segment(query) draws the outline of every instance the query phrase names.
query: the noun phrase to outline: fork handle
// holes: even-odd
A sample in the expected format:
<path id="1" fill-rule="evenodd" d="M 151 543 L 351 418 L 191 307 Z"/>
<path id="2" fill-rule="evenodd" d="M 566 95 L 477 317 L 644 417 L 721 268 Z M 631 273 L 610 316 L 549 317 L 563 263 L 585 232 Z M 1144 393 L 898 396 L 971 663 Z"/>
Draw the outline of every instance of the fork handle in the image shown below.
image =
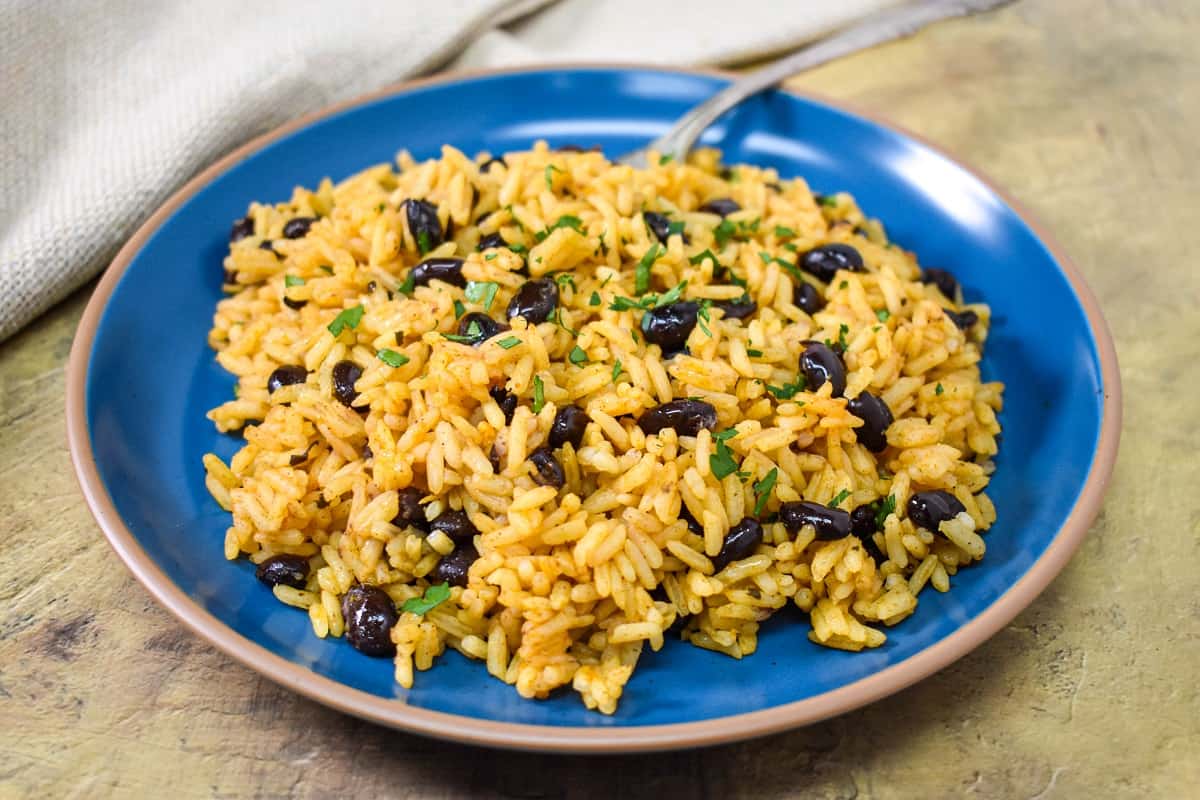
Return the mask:
<path id="1" fill-rule="evenodd" d="M 744 100 L 802 71 L 883 42 L 912 34 L 924 26 L 937 20 L 979 12 L 1007 4 L 1013 0 L 934 0 L 890 9 L 804 47 L 790 55 L 734 80 L 731 84 L 685 114 L 663 135 L 648 145 L 648 149 L 682 158 L 693 146 L 702 133 L 724 113 Z M 645 151 L 640 153 L 643 160 Z"/>

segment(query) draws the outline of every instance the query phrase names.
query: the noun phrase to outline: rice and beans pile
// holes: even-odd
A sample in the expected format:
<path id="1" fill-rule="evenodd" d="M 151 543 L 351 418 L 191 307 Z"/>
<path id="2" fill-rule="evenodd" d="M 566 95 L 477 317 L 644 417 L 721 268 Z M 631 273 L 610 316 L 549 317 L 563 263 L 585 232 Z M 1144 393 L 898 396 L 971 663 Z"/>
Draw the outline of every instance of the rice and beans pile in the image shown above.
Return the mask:
<path id="1" fill-rule="evenodd" d="M 612 714 L 644 648 L 659 650 L 668 636 L 739 659 L 755 652 L 760 623 L 790 603 L 809 615 L 811 642 L 848 651 L 881 646 L 888 630 L 914 612 L 923 588 L 946 592 L 957 570 L 982 558 L 995 509 L 985 493 L 997 448 L 1002 385 L 982 382 L 978 366 L 990 320 L 986 305 L 964 305 L 952 274 L 920 266 L 846 195 L 816 196 L 802 179 L 782 180 L 770 169 L 722 166 L 718 151 L 695 150 L 684 164 L 664 156 L 642 171 L 607 161 L 601 153 L 539 144 L 529 151 L 473 159 L 448 146 L 437 159 L 417 163 L 407 154 L 341 181 L 295 191 L 286 203 L 256 204 L 233 226 L 221 300 L 208 338 L 220 364 L 237 378 L 235 397 L 208 413 L 220 432 L 241 432 L 245 444 L 228 463 L 206 454 L 207 489 L 233 517 L 223 545 L 228 559 L 248 557 L 279 600 L 307 612 L 316 636 L 343 636 L 364 654 L 394 658 L 396 680 L 406 688 L 449 647 L 486 664 L 487 671 L 533 699 L 570 684 L 588 707 Z"/>

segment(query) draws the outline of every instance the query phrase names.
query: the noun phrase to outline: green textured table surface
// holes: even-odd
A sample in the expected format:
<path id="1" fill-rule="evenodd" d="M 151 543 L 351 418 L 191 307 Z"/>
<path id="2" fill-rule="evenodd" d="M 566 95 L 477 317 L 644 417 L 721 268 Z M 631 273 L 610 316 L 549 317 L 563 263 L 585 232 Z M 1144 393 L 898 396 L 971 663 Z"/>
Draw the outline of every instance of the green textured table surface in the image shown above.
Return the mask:
<path id="1" fill-rule="evenodd" d="M 1200 796 L 1200 607 L 1194 574 L 1200 555 L 1200 437 L 1196 421 L 1200 388 L 1200 179 L 1200 5 L 1186 0 L 1139 2 L 1028 0 L 989 16 L 946 23 L 807 74 L 795 84 L 866 107 L 923 134 L 987 172 L 1044 220 L 1089 279 L 1108 317 L 1121 361 L 1127 407 L 1121 453 L 1103 512 L 1076 558 L 1042 596 L 1010 626 L 959 663 L 896 696 L 829 722 L 754 742 L 683 753 L 597 759 L 506 754 L 444 744 L 374 727 L 300 699 L 231 661 L 182 629 L 135 583 L 107 546 L 78 493 L 66 453 L 62 398 L 65 360 L 87 291 L 75 295 L 0 349 L 0 797 L 509 797 L 532 798 L 703 797 L 985 798 L 1190 797 Z"/>

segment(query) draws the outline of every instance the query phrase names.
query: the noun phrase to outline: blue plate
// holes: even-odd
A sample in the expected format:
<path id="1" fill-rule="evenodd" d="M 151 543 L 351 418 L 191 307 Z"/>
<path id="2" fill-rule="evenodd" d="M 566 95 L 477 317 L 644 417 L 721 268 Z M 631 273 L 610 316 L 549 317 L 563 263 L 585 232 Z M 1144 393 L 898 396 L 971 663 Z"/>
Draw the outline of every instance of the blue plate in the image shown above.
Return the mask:
<path id="1" fill-rule="evenodd" d="M 467 153 L 524 149 L 541 137 L 553 144 L 599 144 L 610 157 L 640 146 L 727 82 L 723 76 L 645 69 L 593 68 L 499 73 L 410 84 L 300 121 L 248 145 L 191 182 L 148 222 L 112 265 L 87 309 L 72 355 L 68 407 L 72 452 L 85 494 L 115 549 L 156 597 L 201 635 L 250 666 L 320 701 L 373 720 L 430 735 L 508 747 L 586 751 L 640 750 L 702 744 L 762 734 L 836 714 L 896 690 L 956 659 L 1005 624 L 1062 568 L 1093 518 L 1115 454 L 1119 423 L 1119 386 L 1112 346 L 1093 299 L 1075 271 L 994 188 L 926 143 L 830 104 L 778 91 L 747 101 L 706 133 L 703 142 L 723 148 L 728 161 L 775 167 L 782 176 L 804 176 L 818 192 L 847 191 L 923 264 L 949 268 L 960 278 L 967 299 L 990 302 L 994 317 L 983 366 L 984 377 L 1006 382 L 1001 453 L 990 493 L 1000 511 L 983 564 L 955 575 L 951 593 L 924 592 L 917 615 L 891 630 L 885 647 L 852 655 L 809 644 L 803 615 L 784 610 L 763 626 L 758 653 L 739 662 L 673 640 L 659 653 L 646 652 L 613 717 L 586 711 L 572 691 L 533 703 L 451 651 L 408 692 L 394 684 L 390 661 L 370 659 L 338 640 L 313 637 L 306 615 L 277 603 L 246 562 L 227 563 L 221 551 L 228 518 L 204 490 L 203 452 L 230 457 L 240 441 L 216 432 L 204 412 L 230 397 L 233 381 L 217 364 L 205 341 L 219 290 L 229 225 L 254 200 L 283 200 L 295 185 L 314 185 L 326 175 L 339 179 L 407 148 L 419 159 L 434 156 L 447 141 Z"/>

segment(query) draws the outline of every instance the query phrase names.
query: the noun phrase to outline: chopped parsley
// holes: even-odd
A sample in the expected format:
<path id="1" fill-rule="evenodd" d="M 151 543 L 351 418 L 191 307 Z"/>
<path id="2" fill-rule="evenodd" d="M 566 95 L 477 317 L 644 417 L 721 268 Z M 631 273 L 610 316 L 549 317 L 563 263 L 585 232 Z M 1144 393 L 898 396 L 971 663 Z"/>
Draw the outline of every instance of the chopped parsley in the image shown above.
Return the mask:
<path id="1" fill-rule="evenodd" d="M 415 289 L 415 281 L 413 272 L 411 270 L 403 282 L 397 289 L 400 293 L 410 296 L 412 295 Z"/>
<path id="2" fill-rule="evenodd" d="M 562 315 L 563 309 L 560 307 L 556 307 L 552 317 L 553 321 L 564 330 L 574 336 L 578 336 L 579 332 L 571 328 L 564 323 L 562 319 Z"/>
<path id="3" fill-rule="evenodd" d="M 716 255 L 709 248 L 700 253 L 689 258 L 689 264 L 696 265 L 701 263 L 706 259 L 711 260 L 715 269 L 721 266 Z"/>
<path id="4" fill-rule="evenodd" d="M 423 255 L 429 252 L 432 248 L 432 241 L 428 231 L 422 230 L 417 233 L 417 241 L 419 252 Z"/>
<path id="5" fill-rule="evenodd" d="M 674 159 L 674 154 L 663 154 L 659 156 L 658 163 L 660 167 L 667 164 Z"/>
<path id="6" fill-rule="evenodd" d="M 489 281 L 479 282 L 469 281 L 465 289 L 464 294 L 467 300 L 471 302 L 483 305 L 486 310 L 490 310 L 496 296 L 499 286 L 497 283 Z"/>
<path id="7" fill-rule="evenodd" d="M 601 232 L 598 238 L 600 252 L 602 256 L 607 256 L 608 252 L 608 247 L 606 240 L 607 230 Z"/>
<path id="8" fill-rule="evenodd" d="M 552 164 L 548 164 L 545 168 L 544 173 L 544 177 L 547 190 L 553 192 L 553 173 L 557 172 L 562 174 L 562 170 Z"/>
<path id="9" fill-rule="evenodd" d="M 609 310 L 622 311 L 636 309 L 648 309 L 652 307 L 657 296 L 651 296 L 637 301 L 621 296 L 616 296 L 609 306 Z"/>
<path id="10" fill-rule="evenodd" d="M 517 254 L 522 254 L 527 252 L 527 248 L 523 245 L 518 243 L 507 244 L 507 248 L 511 251 Z"/>
<path id="11" fill-rule="evenodd" d="M 668 236 L 679 234 L 683 234 L 685 227 L 685 222 L 679 220 L 669 222 L 668 227 Z"/>
<path id="12" fill-rule="evenodd" d="M 285 275 L 284 282 L 285 287 L 289 288 L 304 285 L 305 281 L 300 277 L 289 275 Z"/>
<path id="13" fill-rule="evenodd" d="M 788 227 L 780 225 L 776 225 L 774 229 L 775 236 L 781 238 L 793 238 L 796 236 L 796 232 L 792 229 Z"/>
<path id="14" fill-rule="evenodd" d="M 520 344 L 522 340 L 517 337 L 511 335 L 497 341 L 497 344 L 504 349 L 510 349 Z"/>
<path id="15" fill-rule="evenodd" d="M 698 324 L 702 331 L 711 338 L 713 335 L 705 323 L 710 322 L 711 318 L 709 310 L 712 304 L 712 300 L 706 298 L 699 301 L 698 314 Z"/>
<path id="16" fill-rule="evenodd" d="M 737 229 L 734 223 L 726 218 L 714 228 L 713 232 L 716 243 L 719 248 L 724 248 L 728 241 L 735 236 Z"/>
<path id="17" fill-rule="evenodd" d="M 754 514 L 756 517 L 761 515 L 765 509 L 766 504 L 777 481 L 778 475 L 778 468 L 772 468 L 762 479 L 754 483 L 752 487 L 756 495 L 756 501 L 754 509 Z"/>
<path id="18" fill-rule="evenodd" d="M 780 400 L 787 400 L 792 398 L 799 392 L 804 390 L 806 386 L 806 381 L 803 375 L 798 375 L 794 382 L 785 384 L 779 387 L 768 384 L 766 386 L 767 391 Z"/>
<path id="19" fill-rule="evenodd" d="M 760 357 L 763 355 L 763 351 L 756 349 L 751 348 L 747 348 L 746 351 L 747 355 L 751 357 Z"/>
<path id="20" fill-rule="evenodd" d="M 828 505 L 831 508 L 836 508 L 852 494 L 848 489 L 843 489 L 836 494 L 830 501 Z"/>
<path id="21" fill-rule="evenodd" d="M 678 284 L 667 292 L 659 296 L 655 302 L 655 307 L 671 304 L 679 300 L 687 284 L 686 280 Z"/>
<path id="22" fill-rule="evenodd" d="M 337 315 L 327 327 L 331 334 L 336 337 L 342 333 L 347 328 L 353 329 L 357 327 L 363 317 L 364 309 L 362 305 L 358 305 L 344 310 Z"/>
<path id="23" fill-rule="evenodd" d="M 464 304 L 458 300 L 453 300 L 453 306 L 454 312 L 456 319 L 460 318 L 464 315 L 466 310 Z"/>
<path id="24" fill-rule="evenodd" d="M 820 195 L 815 198 L 820 206 L 828 208 L 834 208 L 838 206 L 838 201 L 836 196 L 830 196 Z"/>
<path id="25" fill-rule="evenodd" d="M 322 265 L 318 268 L 330 275 L 334 275 L 334 270 L 332 266 L 326 265 Z"/>
<path id="26" fill-rule="evenodd" d="M 381 202 L 377 206 L 377 212 L 382 213 L 386 207 L 386 203 Z"/>
<path id="27" fill-rule="evenodd" d="M 421 597 L 410 598 L 402 604 L 401 611 L 415 614 L 420 616 L 430 611 L 450 598 L 451 590 L 448 581 L 437 585 L 429 586 Z"/>
<path id="28" fill-rule="evenodd" d="M 441 335 L 446 339 L 457 343 L 472 344 L 478 341 L 482 338 L 482 330 L 478 322 L 474 320 L 468 325 L 467 333 L 463 335 L 442 333 Z"/>
<path id="29" fill-rule="evenodd" d="M 876 316 L 878 320 L 882 322 L 886 322 L 890 317 L 890 312 L 885 309 L 881 309 L 876 311 Z"/>
<path id="30" fill-rule="evenodd" d="M 568 356 L 568 360 L 575 365 L 580 366 L 587 364 L 587 356 L 585 351 L 580 346 L 576 345 L 570 352 Z"/>
<path id="31" fill-rule="evenodd" d="M 613 366 L 611 378 L 614 383 L 616 382 L 623 371 L 622 362 L 618 359 Z"/>
<path id="32" fill-rule="evenodd" d="M 593 307 L 601 305 L 601 298 L 597 291 L 593 291 L 588 301 L 588 305 Z"/>
<path id="33" fill-rule="evenodd" d="M 490 261 L 496 258 L 498 254 L 494 252 L 491 252 L 484 256 L 485 261 Z"/>
<path id="34" fill-rule="evenodd" d="M 890 493 L 885 499 L 876 502 L 875 517 L 874 515 L 875 525 L 877 530 L 882 530 L 887 517 L 896 510 L 896 497 Z"/>
<path id="35" fill-rule="evenodd" d="M 560 289 L 568 285 L 572 288 L 573 291 L 578 291 L 573 279 L 573 275 L 565 272 L 554 275 L 554 279 Z"/>
<path id="36" fill-rule="evenodd" d="M 585 233 L 581 219 L 572 215 L 565 215 L 560 217 L 550 226 L 544 230 L 536 233 L 535 238 L 537 242 L 543 241 L 555 230 L 562 228 L 569 228 L 581 234 Z"/>
<path id="37" fill-rule="evenodd" d="M 534 376 L 533 381 L 533 398 L 532 409 L 535 414 L 540 413 L 545 404 L 543 383 L 540 376 Z"/>
<path id="38" fill-rule="evenodd" d="M 944 393 L 944 389 L 940 381 L 936 386 L 935 391 L 935 395 L 939 396 Z"/>
<path id="39" fill-rule="evenodd" d="M 392 367 L 399 367 L 410 362 L 409 357 L 394 350 L 385 348 L 378 351 L 376 356 L 379 360 Z"/>
<path id="40" fill-rule="evenodd" d="M 848 281 L 844 280 L 842 280 L 839 284 L 839 289 L 845 290 L 844 289 L 848 288 Z"/>
<path id="41" fill-rule="evenodd" d="M 849 331 L 849 327 L 845 324 L 840 324 L 839 329 L 837 343 L 840 348 L 844 351 L 848 349 L 848 345 L 846 336 Z"/>
<path id="42" fill-rule="evenodd" d="M 790 252 L 797 252 L 798 248 L 795 244 L 790 242 L 786 242 L 781 245 L 781 248 Z"/>
<path id="43" fill-rule="evenodd" d="M 712 434 L 712 438 L 717 441 L 725 441 L 738 435 L 738 432 L 736 428 L 730 428 L 720 432 Z M 688 400 L 699 400 L 702 398 L 696 397 L 689 397 Z"/>
<path id="44" fill-rule="evenodd" d="M 719 438 L 715 436 L 716 442 L 716 448 L 714 453 L 709 455 L 709 467 L 714 476 L 720 480 L 738 471 L 738 465 L 733 456 L 733 452 L 726 443 L 727 436 Z M 736 435 L 736 430 L 730 429 L 727 433 L 732 431 L 732 435 Z"/>
<path id="45" fill-rule="evenodd" d="M 645 253 L 637 265 L 635 275 L 635 293 L 640 296 L 646 293 L 650 287 L 651 268 L 654 262 L 667 251 L 660 245 L 653 245 Z"/>

